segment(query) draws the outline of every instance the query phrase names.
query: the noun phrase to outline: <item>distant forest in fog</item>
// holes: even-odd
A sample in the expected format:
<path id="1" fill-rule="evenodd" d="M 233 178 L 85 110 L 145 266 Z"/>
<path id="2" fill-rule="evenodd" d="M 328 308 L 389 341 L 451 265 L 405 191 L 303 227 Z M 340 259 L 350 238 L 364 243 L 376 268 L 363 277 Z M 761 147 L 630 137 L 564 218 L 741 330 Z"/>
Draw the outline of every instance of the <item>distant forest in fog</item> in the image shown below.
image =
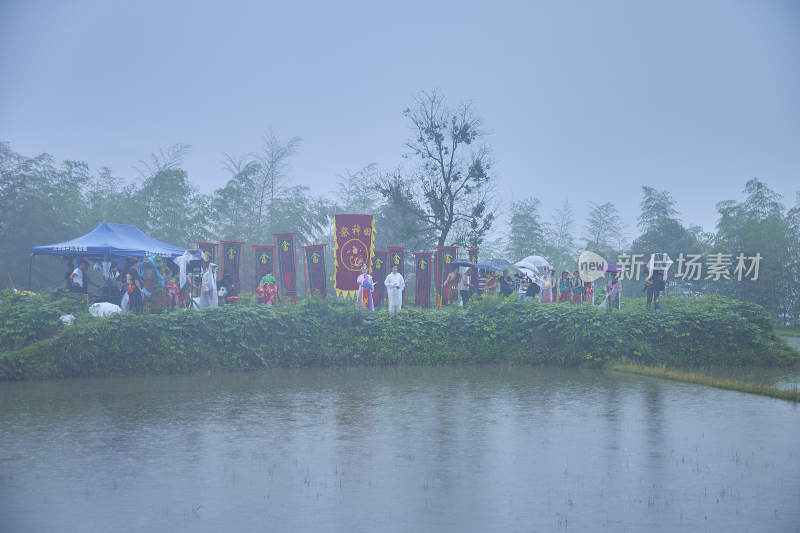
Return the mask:
<path id="1" fill-rule="evenodd" d="M 252 244 L 270 244 L 275 232 L 297 232 L 298 245 L 327 243 L 332 251 L 332 216 L 341 212 L 375 214 L 376 249 L 385 250 L 387 246 L 402 246 L 411 251 L 433 250 L 438 243 L 481 248 L 481 258 L 506 257 L 513 262 L 533 253 L 547 257 L 558 270 L 574 270 L 580 250 L 593 250 L 614 263 L 620 253 L 668 252 L 674 260 L 681 254 L 732 254 L 734 264 L 737 254 L 762 255 L 758 280 L 670 280 L 670 291 L 679 294 L 719 293 L 759 303 L 783 323 L 797 323 L 800 316 L 800 192 L 790 208 L 762 181 L 753 178 L 744 185 L 745 200 L 738 202 L 721 197 L 717 202 L 718 222 L 714 234 L 683 222 L 670 192 L 643 185 L 636 237 L 626 236 L 624 223 L 614 203 L 588 204 L 586 220 L 578 222 L 567 199 L 546 219 L 538 197 L 517 198 L 502 212 L 494 193 L 492 153 L 476 112 L 466 103 L 451 109 L 439 93 L 421 93 L 405 114 L 416 134 L 407 142 L 405 155 L 416 165 L 407 174 L 379 169 L 374 165 L 339 175 L 334 196 L 317 195 L 291 179 L 290 160 L 302 144 L 299 138 L 282 140 L 270 130 L 259 150 L 240 157 L 222 154 L 226 183 L 209 194 L 200 194 L 181 164 L 190 147 L 181 143 L 158 151 L 135 166 L 140 178 L 127 181 L 105 167 L 93 171 L 86 162 L 67 160 L 59 164 L 49 155 L 26 156 L 15 152 L 9 143 L 0 143 L 0 233 L 2 286 L 26 286 L 30 247 L 64 241 L 86 233 L 103 221 L 132 224 L 153 237 L 182 247 L 192 247 L 199 241 L 237 240 Z M 62 267 L 45 260 L 35 263 L 33 287 L 62 284 Z M 630 281 L 625 290 L 629 296 L 640 294 L 640 283 Z"/>

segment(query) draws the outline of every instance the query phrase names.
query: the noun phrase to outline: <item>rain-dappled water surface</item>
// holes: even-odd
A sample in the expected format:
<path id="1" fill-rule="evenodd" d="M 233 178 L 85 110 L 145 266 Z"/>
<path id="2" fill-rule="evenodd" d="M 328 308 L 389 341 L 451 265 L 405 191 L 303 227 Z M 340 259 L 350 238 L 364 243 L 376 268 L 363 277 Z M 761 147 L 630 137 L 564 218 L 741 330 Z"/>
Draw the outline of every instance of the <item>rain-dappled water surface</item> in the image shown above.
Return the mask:
<path id="1" fill-rule="evenodd" d="M 5 531 L 605 531 L 800 531 L 800 408 L 790 402 L 693 385 L 601 371 L 531 367 L 488 367 L 456 368 L 306 369 L 214 376 L 122 378 L 0 385 L 0 515 Z"/>

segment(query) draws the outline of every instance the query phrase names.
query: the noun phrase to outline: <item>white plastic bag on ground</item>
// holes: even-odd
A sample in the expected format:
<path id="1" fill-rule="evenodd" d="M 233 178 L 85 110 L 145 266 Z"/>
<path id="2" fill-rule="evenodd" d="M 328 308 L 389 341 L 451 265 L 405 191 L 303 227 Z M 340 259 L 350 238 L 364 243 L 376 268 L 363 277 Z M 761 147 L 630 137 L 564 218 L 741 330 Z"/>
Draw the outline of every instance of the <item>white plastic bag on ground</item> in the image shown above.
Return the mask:
<path id="1" fill-rule="evenodd" d="M 60 320 L 63 324 L 67 326 L 72 325 L 73 322 L 75 318 L 74 315 L 70 314 L 66 314 L 59 317 Z"/>
<path id="2" fill-rule="evenodd" d="M 99 317 L 104 317 L 113 314 L 117 313 L 122 312 L 122 308 L 114 304 L 107 302 L 102 302 L 93 304 L 89 307 L 89 311 L 92 316 Z"/>

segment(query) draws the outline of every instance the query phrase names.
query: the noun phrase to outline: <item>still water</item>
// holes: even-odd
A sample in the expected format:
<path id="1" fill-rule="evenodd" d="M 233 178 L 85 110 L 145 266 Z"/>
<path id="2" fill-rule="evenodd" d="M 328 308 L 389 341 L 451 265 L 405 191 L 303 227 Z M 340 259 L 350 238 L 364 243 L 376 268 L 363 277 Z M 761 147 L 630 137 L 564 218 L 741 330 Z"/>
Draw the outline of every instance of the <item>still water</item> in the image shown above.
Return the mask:
<path id="1" fill-rule="evenodd" d="M 800 531 L 800 407 L 789 402 L 687 384 L 595 370 L 489 366 L 485 367 L 273 370 L 246 374 L 98 379 L 0 385 L 0 530 L 4 532 L 440 531 Z"/>

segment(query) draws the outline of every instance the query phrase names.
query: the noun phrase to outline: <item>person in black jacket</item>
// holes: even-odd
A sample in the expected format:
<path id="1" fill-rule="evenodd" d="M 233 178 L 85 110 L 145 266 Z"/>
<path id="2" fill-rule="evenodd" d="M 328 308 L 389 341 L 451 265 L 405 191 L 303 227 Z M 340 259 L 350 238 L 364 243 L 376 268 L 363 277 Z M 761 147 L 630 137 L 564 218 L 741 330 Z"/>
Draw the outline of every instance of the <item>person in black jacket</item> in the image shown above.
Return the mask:
<path id="1" fill-rule="evenodd" d="M 503 274 L 499 281 L 500 281 L 500 289 L 501 295 L 505 296 L 509 296 L 513 293 L 514 289 L 514 283 L 507 269 L 503 269 Z"/>

